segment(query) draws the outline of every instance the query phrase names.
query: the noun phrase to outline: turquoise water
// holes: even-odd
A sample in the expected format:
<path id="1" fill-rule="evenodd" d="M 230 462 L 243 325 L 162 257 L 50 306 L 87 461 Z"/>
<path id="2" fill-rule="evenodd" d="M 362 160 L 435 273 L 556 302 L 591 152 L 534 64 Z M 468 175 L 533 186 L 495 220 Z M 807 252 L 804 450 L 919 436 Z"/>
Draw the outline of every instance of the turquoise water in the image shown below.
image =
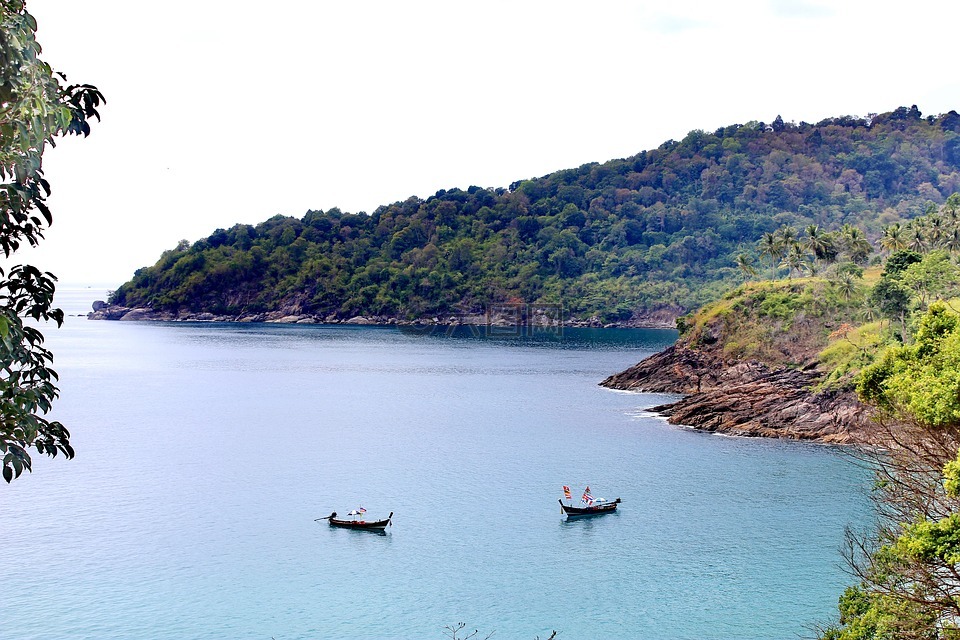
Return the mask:
<path id="1" fill-rule="evenodd" d="M 517 339 L 406 333 L 390 328 L 92 322 L 71 315 L 61 330 L 49 332 L 63 391 L 55 415 L 72 430 L 76 460 L 36 458 L 34 473 L 0 488 L 3 579 L 0 620 L 3 638 L 260 638 L 444 638 L 443 627 L 460 622 L 502 638 L 543 638 L 556 628 L 559 640 L 598 638 L 796 638 L 832 616 L 837 598 L 848 581 L 838 552 L 845 525 L 861 526 L 869 520 L 868 475 L 830 447 L 707 435 L 672 426 L 644 412 L 670 396 L 613 392 L 596 382 L 672 342 L 671 331 L 564 331 L 562 338 Z M 565 522 L 557 504 L 563 484 L 624 503 L 617 514 Z M 387 536 L 334 529 L 314 519 L 362 505 L 373 518 L 396 512 Z M 68 314 L 85 312 L 99 291 L 78 291 L 58 298 Z"/>

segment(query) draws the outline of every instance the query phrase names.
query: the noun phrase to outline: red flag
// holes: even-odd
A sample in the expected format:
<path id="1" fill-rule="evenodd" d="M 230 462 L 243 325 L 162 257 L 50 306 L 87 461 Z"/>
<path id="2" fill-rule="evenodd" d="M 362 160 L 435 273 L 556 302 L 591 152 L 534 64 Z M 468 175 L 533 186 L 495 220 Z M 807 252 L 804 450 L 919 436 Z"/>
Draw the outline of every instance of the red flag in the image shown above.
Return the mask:
<path id="1" fill-rule="evenodd" d="M 593 500 L 592 494 L 591 496 L 589 485 L 585 489 L 581 499 L 585 503 L 591 503 Z"/>
<path id="2" fill-rule="evenodd" d="M 572 497 L 569 486 L 563 485 L 563 489 L 564 495 L 567 500 L 572 500 Z"/>

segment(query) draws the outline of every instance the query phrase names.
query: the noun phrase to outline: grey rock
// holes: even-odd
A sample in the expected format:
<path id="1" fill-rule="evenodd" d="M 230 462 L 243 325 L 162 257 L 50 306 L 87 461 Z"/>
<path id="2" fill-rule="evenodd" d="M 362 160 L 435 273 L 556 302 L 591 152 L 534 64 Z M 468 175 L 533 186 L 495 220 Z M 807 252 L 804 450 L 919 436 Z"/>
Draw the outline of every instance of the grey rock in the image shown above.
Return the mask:
<path id="1" fill-rule="evenodd" d="M 816 370 L 773 367 L 754 361 L 726 362 L 713 355 L 685 347 L 675 345 L 603 381 L 602 386 L 624 390 L 686 394 L 681 400 L 651 408 L 667 418 L 670 423 L 711 432 L 742 436 L 811 440 L 830 443 L 868 442 L 870 429 L 869 408 L 859 402 L 853 392 L 848 390 L 816 390 L 823 375 Z"/>

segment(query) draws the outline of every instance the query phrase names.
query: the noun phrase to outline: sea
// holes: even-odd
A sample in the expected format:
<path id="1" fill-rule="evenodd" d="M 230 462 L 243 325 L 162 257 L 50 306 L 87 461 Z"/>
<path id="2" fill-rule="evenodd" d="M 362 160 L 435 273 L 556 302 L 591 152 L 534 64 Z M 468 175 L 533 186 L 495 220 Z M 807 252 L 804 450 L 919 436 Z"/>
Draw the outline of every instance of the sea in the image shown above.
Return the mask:
<path id="1" fill-rule="evenodd" d="M 674 342 L 676 331 L 516 326 L 450 330 L 360 326 L 90 321 L 84 315 L 105 290 L 83 288 L 58 291 L 57 302 L 68 315 L 62 328 L 45 328 L 62 392 L 51 416 L 71 429 L 74 460 L 34 455 L 34 470 L 0 489 L 0 637 L 14 639 L 408 639 L 479 638 L 583 640 L 590 639 L 805 639 L 836 618 L 836 600 L 852 580 L 840 554 L 846 529 L 868 529 L 873 519 L 869 498 L 872 476 L 840 448 L 808 443 L 716 436 L 669 424 L 649 410 L 678 396 L 612 391 L 597 383 Z M 623 499 L 617 513 L 567 521 L 558 508 L 564 484 L 577 504 L 587 486 L 594 498 Z M 321 517 L 362 507 L 368 520 L 394 516 L 385 534 L 331 528 Z"/>

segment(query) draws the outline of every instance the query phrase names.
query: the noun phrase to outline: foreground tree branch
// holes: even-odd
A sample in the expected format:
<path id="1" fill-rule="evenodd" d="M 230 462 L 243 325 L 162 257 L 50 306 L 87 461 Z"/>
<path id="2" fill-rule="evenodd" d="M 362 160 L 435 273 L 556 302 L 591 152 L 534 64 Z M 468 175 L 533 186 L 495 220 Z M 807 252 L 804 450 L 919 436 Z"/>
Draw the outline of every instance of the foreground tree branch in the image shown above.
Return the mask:
<path id="1" fill-rule="evenodd" d="M 42 154 L 60 135 L 90 135 L 90 119 L 99 117 L 98 107 L 105 101 L 101 93 L 92 85 L 65 85 L 66 78 L 40 59 L 41 48 L 35 38 L 37 24 L 22 0 L 0 0 L 0 250 L 8 260 L 22 245 L 37 246 L 54 217 L 45 202 L 51 189 L 42 172 Z M 56 372 L 51 368 L 52 354 L 43 347 L 44 334 L 24 321 L 54 322 L 60 327 L 64 313 L 53 306 L 56 276 L 24 264 L 0 270 L 0 448 L 2 475 L 8 483 L 31 468 L 30 448 L 44 455 L 74 457 L 68 431 L 61 423 L 45 419 L 58 395 Z"/>

